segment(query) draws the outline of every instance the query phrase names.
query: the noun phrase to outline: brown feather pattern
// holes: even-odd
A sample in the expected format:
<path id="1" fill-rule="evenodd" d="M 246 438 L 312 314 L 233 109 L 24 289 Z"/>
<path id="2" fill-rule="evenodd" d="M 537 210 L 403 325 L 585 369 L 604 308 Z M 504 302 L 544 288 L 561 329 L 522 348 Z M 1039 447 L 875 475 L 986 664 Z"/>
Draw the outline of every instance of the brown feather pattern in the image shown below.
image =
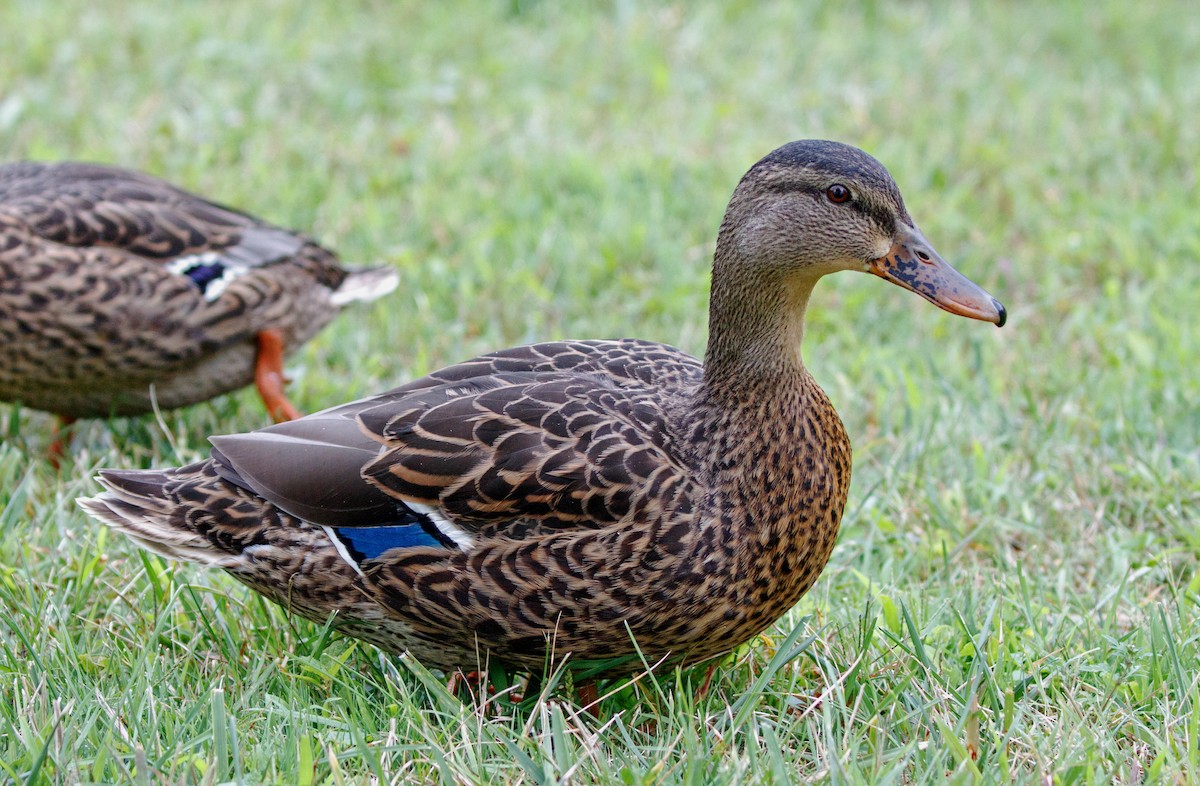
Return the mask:
<path id="1" fill-rule="evenodd" d="M 751 169 L 733 195 L 718 241 L 713 270 L 709 346 L 704 363 L 670 346 L 637 340 L 550 342 L 506 350 L 454 365 L 386 393 L 250 434 L 216 438 L 214 458 L 188 467 L 149 473 L 105 471 L 99 479 L 107 491 L 82 503 L 92 515 L 166 555 L 213 564 L 303 616 L 325 620 L 391 651 L 410 651 L 433 667 L 471 667 L 484 657 L 536 669 L 568 653 L 575 663 L 604 662 L 614 671 L 636 666 L 634 640 L 646 658 L 691 663 L 726 652 L 770 625 L 813 586 L 834 545 L 850 482 L 851 446 L 834 408 L 804 367 L 797 349 L 809 294 L 819 276 L 837 269 L 861 269 L 899 224 L 912 224 L 887 171 L 863 152 L 836 143 L 800 142 L 781 148 Z M 453 537 L 354 555 L 341 548 L 369 529 L 420 519 Z M 829 181 L 847 184 L 870 209 L 850 211 L 822 200 Z"/>
<path id="2" fill-rule="evenodd" d="M 186 405 L 250 384 L 253 376 L 256 334 L 265 329 L 279 330 L 289 351 L 306 342 L 336 314 L 335 293 L 361 275 L 378 276 L 380 293 L 394 287 L 394 277 L 384 271 L 350 271 L 332 253 L 306 237 L 211 202 L 140 173 L 90 164 L 21 162 L 0 167 L 0 346 L 0 398 L 71 417 L 135 414 L 151 410 L 150 385 L 154 384 L 158 404 L 166 409 Z M 228 268 L 244 269 L 215 298 L 171 266 L 204 255 Z"/>

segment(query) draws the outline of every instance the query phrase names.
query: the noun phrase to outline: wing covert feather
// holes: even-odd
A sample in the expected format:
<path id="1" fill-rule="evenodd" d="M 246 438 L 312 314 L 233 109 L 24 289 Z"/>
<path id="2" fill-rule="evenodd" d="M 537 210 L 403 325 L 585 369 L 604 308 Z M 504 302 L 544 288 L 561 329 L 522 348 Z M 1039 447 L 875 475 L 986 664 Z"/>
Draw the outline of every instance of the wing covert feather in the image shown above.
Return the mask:
<path id="1" fill-rule="evenodd" d="M 678 391 L 662 385 L 668 381 L 683 389 L 699 377 L 699 362 L 677 350 L 648 342 L 562 342 L 518 348 L 453 366 L 379 397 L 356 414 L 365 432 L 386 445 L 386 451 L 362 469 L 364 477 L 401 499 L 438 507 L 467 526 L 530 518 L 559 526 L 602 526 L 668 502 L 663 489 L 685 494 L 690 485 L 685 456 L 679 452 L 665 403 Z M 662 364 L 662 356 L 670 357 L 675 364 Z"/>

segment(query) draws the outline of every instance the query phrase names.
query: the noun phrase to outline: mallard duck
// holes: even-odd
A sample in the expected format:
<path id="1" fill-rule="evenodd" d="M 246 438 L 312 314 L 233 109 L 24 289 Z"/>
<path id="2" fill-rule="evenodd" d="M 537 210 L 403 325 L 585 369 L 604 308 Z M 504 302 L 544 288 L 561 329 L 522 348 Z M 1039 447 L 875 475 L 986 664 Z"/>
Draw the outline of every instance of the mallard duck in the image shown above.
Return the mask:
<path id="1" fill-rule="evenodd" d="M 341 266 L 334 254 L 306 237 L 204 199 L 138 172 L 91 164 L 22 162 L 0 166 L 0 347 L 0 399 L 59 414 L 65 419 L 137 414 L 195 403 L 255 382 L 270 414 L 278 421 L 299 416 L 283 392 L 282 357 L 312 337 L 345 303 L 377 297 L 396 287 L 397 275 L 390 269 L 351 270 Z"/>
<path id="2" fill-rule="evenodd" d="M 147 471 L 103 470 L 98 479 L 106 491 L 80 503 L 89 514 L 165 557 L 218 567 L 288 609 L 394 652 L 408 651 L 428 666 L 449 670 L 476 667 L 481 661 L 540 671 L 548 661 L 569 657 L 567 667 L 630 670 L 640 663 L 634 643 L 648 661 L 691 665 L 726 652 L 755 636 L 788 610 L 817 579 L 834 546 L 851 476 L 851 446 L 838 415 L 803 364 L 799 350 L 810 293 L 820 277 L 841 270 L 867 271 L 913 291 L 951 313 L 1004 325 L 1006 309 L 944 261 L 913 223 L 895 183 L 880 162 L 854 147 L 827 141 L 797 141 L 775 150 L 748 170 L 733 194 L 718 236 L 712 273 L 709 341 L 703 362 L 671 346 L 640 340 L 555 341 L 500 351 L 445 368 L 399 388 L 260 431 L 213 437 L 211 457 L 185 467 Z"/>

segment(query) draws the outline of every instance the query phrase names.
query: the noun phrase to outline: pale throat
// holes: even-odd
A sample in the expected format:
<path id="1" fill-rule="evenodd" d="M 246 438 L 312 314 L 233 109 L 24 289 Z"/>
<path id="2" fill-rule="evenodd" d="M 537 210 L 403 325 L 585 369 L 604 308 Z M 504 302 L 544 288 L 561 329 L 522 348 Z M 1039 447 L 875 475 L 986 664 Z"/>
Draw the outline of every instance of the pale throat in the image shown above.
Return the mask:
<path id="1" fill-rule="evenodd" d="M 783 317 L 784 326 L 782 330 L 784 347 L 785 352 L 789 350 L 797 367 L 803 370 L 802 347 L 807 307 L 813 290 L 820 276 L 814 275 L 794 279 L 785 285 L 786 308 Z"/>
<path id="2" fill-rule="evenodd" d="M 748 379 L 801 377 L 806 375 L 802 354 L 805 315 L 810 297 L 820 274 L 790 276 L 786 280 L 764 283 L 761 287 L 735 292 L 714 292 L 710 310 L 710 338 L 706 359 L 706 369 L 717 377 L 734 376 Z"/>

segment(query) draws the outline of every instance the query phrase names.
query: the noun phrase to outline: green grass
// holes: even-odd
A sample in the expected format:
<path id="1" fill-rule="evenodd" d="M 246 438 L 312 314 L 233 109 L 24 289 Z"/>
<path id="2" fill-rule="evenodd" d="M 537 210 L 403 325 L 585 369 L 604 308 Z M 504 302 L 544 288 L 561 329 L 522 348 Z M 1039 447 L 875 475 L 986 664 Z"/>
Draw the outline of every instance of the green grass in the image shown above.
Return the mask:
<path id="1" fill-rule="evenodd" d="M 744 169 L 781 142 L 816 135 L 864 146 L 892 169 L 918 222 L 944 256 L 1007 303 L 1011 325 L 1001 330 L 949 316 L 873 278 L 843 274 L 820 285 L 810 311 L 805 357 L 844 418 L 856 446 L 854 486 L 838 547 L 819 585 L 772 630 L 726 660 L 703 699 L 696 674 L 666 672 L 615 692 L 591 719 L 560 693 L 519 711 L 502 701 L 463 706 L 419 665 L 294 620 L 221 575 L 150 558 L 84 517 L 74 504 L 98 466 L 170 465 L 203 455 L 206 435 L 264 426 L 264 413 L 250 391 L 154 419 L 83 423 L 71 462 L 57 475 L 42 458 L 51 427 L 43 414 L 0 407 L 0 783 L 789 783 L 1187 783 L 1200 779 L 1200 380 L 1198 158 L 1200 147 L 1200 18 L 1189 3 L 742 3 L 719 6 L 515 2 L 453 7 L 409 2 L 112 4 L 15 0 L 0 6 L 0 151 L 4 158 L 94 159 L 143 169 L 284 224 L 308 228 L 352 261 L 384 260 L 402 271 L 402 290 L 378 304 L 346 314 L 292 361 L 294 401 L 310 411 L 395 384 L 480 351 L 539 339 L 636 335 L 703 351 L 709 258 L 725 201 Z"/>

